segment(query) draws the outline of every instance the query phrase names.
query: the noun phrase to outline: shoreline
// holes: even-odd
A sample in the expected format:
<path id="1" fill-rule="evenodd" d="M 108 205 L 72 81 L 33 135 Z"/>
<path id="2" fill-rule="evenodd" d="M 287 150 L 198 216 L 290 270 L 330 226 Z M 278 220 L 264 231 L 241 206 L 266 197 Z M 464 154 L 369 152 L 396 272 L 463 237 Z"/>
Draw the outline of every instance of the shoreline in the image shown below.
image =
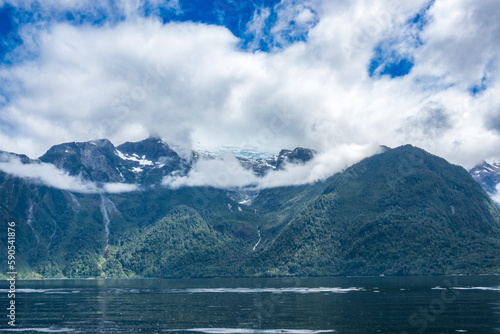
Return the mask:
<path id="1" fill-rule="evenodd" d="M 236 279 L 334 279 L 357 278 L 421 278 L 444 277 L 473 277 L 500 276 L 500 273 L 489 273 L 487 274 L 454 274 L 432 275 L 422 275 L 400 276 L 379 275 L 365 276 L 270 276 L 248 277 L 172 277 L 169 278 L 153 277 L 115 278 L 109 277 L 75 278 L 16 278 L 16 281 L 70 281 L 74 280 L 83 281 L 93 281 L 116 280 L 213 280 Z M 0 281 L 9 281 L 9 278 L 0 278 Z"/>

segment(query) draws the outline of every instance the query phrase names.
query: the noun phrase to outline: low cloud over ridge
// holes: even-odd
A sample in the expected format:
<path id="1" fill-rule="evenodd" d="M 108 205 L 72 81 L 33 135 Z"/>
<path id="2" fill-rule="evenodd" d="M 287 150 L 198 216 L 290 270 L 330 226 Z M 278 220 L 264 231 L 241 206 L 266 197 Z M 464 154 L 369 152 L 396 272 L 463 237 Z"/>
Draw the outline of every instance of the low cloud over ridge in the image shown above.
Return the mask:
<path id="1" fill-rule="evenodd" d="M 39 183 L 51 187 L 72 192 L 89 194 L 106 193 L 117 193 L 130 192 L 138 190 L 138 186 L 132 184 L 116 183 L 108 183 L 98 184 L 83 180 L 79 177 L 71 176 L 65 171 L 58 169 L 53 165 L 48 163 L 38 162 L 23 164 L 19 158 L 6 155 L 0 155 L 0 170 L 10 175 L 21 178 L 27 179 L 35 183 Z"/>
<path id="2" fill-rule="evenodd" d="M 0 149 L 38 156 L 49 146 L 62 142 L 108 138 L 114 142 L 136 141 L 155 133 L 169 143 L 194 148 L 206 146 L 248 146 L 274 152 L 284 147 L 306 146 L 326 154 L 337 147 L 383 145 L 394 147 L 409 143 L 468 168 L 483 160 L 500 159 L 500 135 L 498 117 L 500 106 L 500 51 L 500 7 L 496 0 L 388 1 L 302 1 L 282 0 L 276 10 L 279 16 L 274 27 L 265 26 L 265 8 L 256 13 L 248 32 L 269 46 L 269 50 L 259 50 L 258 43 L 249 50 L 241 47 L 242 41 L 225 26 L 188 22 L 164 22 L 156 15 L 144 16 L 144 5 L 159 6 L 159 1 L 135 1 L 129 6 L 120 1 L 124 19 L 98 25 L 68 23 L 57 19 L 43 25 L 27 24 L 21 37 L 24 43 L 11 53 L 12 64 L 0 66 L 0 80 L 4 83 L 0 90 Z M 411 63 L 409 70 L 394 77 L 384 74 L 385 69 Z M 78 1 L 78 6 L 68 5 L 75 10 L 87 10 L 94 2 Z M 15 6 L 28 7 L 34 1 L 8 1 Z M 297 22 L 299 38 L 290 40 L 294 35 L 290 22 Z M 168 1 L 169 8 L 182 11 L 178 1 Z M 382 65 L 370 75 L 370 69 L 377 61 Z M 285 116 L 276 127 L 276 112 Z M 44 9 L 53 10 L 55 1 L 51 1 Z"/>
<path id="3" fill-rule="evenodd" d="M 262 177 L 256 176 L 253 172 L 243 168 L 237 159 L 232 154 L 227 154 L 219 159 L 200 159 L 194 165 L 192 170 L 185 176 L 168 176 L 163 179 L 162 185 L 175 189 L 182 187 L 199 186 L 208 186 L 223 189 L 234 189 L 243 188 L 256 190 L 286 186 L 308 184 L 323 180 L 359 161 L 365 157 L 375 154 L 381 148 L 373 146 L 343 145 L 333 150 L 316 155 L 313 159 L 305 164 L 287 164 L 283 170 L 272 170 Z"/>
<path id="4" fill-rule="evenodd" d="M 200 158 L 194 163 L 193 167 L 187 175 L 171 175 L 164 178 L 162 182 L 163 186 L 173 189 L 184 187 L 208 186 L 220 189 L 247 189 L 258 190 L 270 188 L 308 184 L 323 180 L 359 161 L 365 157 L 376 153 L 381 149 L 376 146 L 364 146 L 352 145 L 342 145 L 333 150 L 318 154 L 310 161 L 304 164 L 295 164 L 287 163 L 282 170 L 271 170 L 262 177 L 256 175 L 250 170 L 244 168 L 239 161 L 230 152 L 218 158 Z M 140 185 L 125 183 L 97 183 L 84 180 L 80 177 L 71 175 L 49 163 L 34 161 L 27 163 L 23 163 L 20 158 L 10 154 L 0 154 L 0 171 L 32 182 L 67 191 L 87 194 L 132 192 L 140 190 Z"/>

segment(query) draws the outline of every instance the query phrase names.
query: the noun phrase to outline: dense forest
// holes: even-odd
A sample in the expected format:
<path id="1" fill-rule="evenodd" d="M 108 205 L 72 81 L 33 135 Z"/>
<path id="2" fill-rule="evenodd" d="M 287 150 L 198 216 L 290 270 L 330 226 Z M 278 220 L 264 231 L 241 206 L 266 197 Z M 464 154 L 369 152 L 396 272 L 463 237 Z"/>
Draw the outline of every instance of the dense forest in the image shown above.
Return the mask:
<path id="1" fill-rule="evenodd" d="M 238 204 L 227 190 L 202 187 L 188 187 L 175 190 L 160 187 L 124 194 L 78 194 L 52 188 L 0 173 L 0 214 L 5 222 L 15 221 L 19 277 L 217 277 L 374 275 L 427 275 L 500 273 L 500 213 L 481 186 L 462 168 L 412 146 L 402 146 L 370 157 L 324 181 L 308 185 L 261 190 L 250 205 Z M 0 247 L 6 255 L 7 237 L 1 234 Z"/>

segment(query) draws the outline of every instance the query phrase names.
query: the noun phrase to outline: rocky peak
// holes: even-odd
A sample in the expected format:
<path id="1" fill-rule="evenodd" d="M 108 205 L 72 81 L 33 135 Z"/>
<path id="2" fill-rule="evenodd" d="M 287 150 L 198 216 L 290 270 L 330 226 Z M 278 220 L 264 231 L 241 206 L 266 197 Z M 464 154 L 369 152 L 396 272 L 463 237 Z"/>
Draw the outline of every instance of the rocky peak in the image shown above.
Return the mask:
<path id="1" fill-rule="evenodd" d="M 81 175 L 84 179 L 102 182 L 119 182 L 123 181 L 123 177 L 120 172 L 116 167 L 119 158 L 115 155 L 115 149 L 112 143 L 106 139 L 101 139 L 88 142 L 76 142 L 66 143 L 54 146 L 45 153 L 40 159 L 43 162 L 50 163 L 61 169 L 65 170 L 71 175 Z"/>
<path id="2" fill-rule="evenodd" d="M 181 159 L 176 152 L 170 148 L 168 144 L 164 142 L 159 138 L 153 137 L 149 138 L 138 142 L 127 142 L 117 147 L 120 152 L 127 155 L 136 155 L 143 159 L 152 161 L 153 162 L 162 162 L 162 160 L 168 160 L 172 159 L 178 161 Z"/>
<path id="3" fill-rule="evenodd" d="M 275 165 L 277 169 L 282 169 L 286 163 L 295 164 L 302 164 L 306 163 L 314 158 L 315 151 L 307 148 L 298 147 L 293 150 L 287 150 L 285 149 L 281 150 L 276 160 Z"/>
<path id="4" fill-rule="evenodd" d="M 26 164 L 30 163 L 32 160 L 27 156 L 23 154 L 18 154 L 2 151 L 0 149 L 0 162 L 7 162 L 13 159 L 18 159 L 22 162 L 20 163 Z"/>

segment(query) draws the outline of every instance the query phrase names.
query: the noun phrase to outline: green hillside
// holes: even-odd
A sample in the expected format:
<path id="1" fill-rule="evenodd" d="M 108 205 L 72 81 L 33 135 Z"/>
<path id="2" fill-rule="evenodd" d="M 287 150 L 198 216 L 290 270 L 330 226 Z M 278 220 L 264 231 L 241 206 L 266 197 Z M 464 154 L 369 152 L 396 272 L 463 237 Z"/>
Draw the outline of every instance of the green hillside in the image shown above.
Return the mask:
<path id="1" fill-rule="evenodd" d="M 243 267 L 244 273 L 268 275 L 421 275 L 454 274 L 471 274 L 500 272 L 500 227 L 498 210 L 484 191 L 463 168 L 451 165 L 442 159 L 410 146 L 404 146 L 367 159 L 330 179 L 322 195 L 313 201 L 281 231 L 268 247 L 248 260 Z"/>
<path id="2" fill-rule="evenodd" d="M 0 212 L 5 221 L 17 221 L 17 249 L 20 277 L 187 277 L 379 275 L 424 275 L 500 273 L 500 213 L 484 190 L 464 169 L 412 146 L 402 146 L 371 157 L 324 181 L 311 185 L 262 190 L 251 205 L 240 205 L 229 198 L 225 190 L 198 187 L 173 190 L 157 186 L 133 193 L 110 195 L 89 195 L 75 194 L 34 184 L 0 173 Z M 2 252 L 6 253 L 6 238 L 4 234 L 0 238 Z M 106 237 L 106 216 L 109 220 L 109 233 Z"/>

